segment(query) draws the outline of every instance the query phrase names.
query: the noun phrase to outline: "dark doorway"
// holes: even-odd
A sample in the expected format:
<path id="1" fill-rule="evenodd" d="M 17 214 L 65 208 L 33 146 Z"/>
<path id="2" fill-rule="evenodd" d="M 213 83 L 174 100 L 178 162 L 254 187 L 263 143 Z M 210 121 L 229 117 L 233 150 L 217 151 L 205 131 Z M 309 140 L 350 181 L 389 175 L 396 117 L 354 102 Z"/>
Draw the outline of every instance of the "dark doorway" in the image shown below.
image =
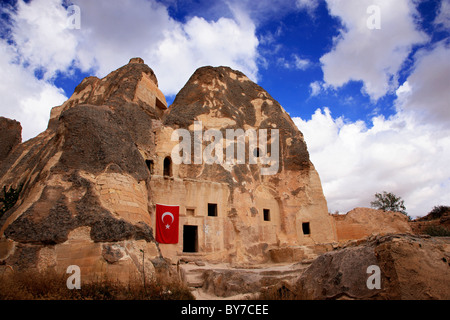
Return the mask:
<path id="1" fill-rule="evenodd" d="M 310 235 L 310 223 L 308 222 L 304 222 L 306 223 L 302 223 L 302 230 L 304 235 Z"/>
<path id="2" fill-rule="evenodd" d="M 170 157 L 166 157 L 164 160 L 164 168 L 163 175 L 166 176 L 171 176 L 172 167 L 171 169 L 172 164 L 171 159 Z"/>
<path id="3" fill-rule="evenodd" d="M 198 252 L 198 227 L 196 226 L 184 225 L 183 228 L 183 252 Z"/>
<path id="4" fill-rule="evenodd" d="M 270 210 L 268 209 L 263 209 L 263 210 L 264 221 L 268 221 L 272 220 L 270 218 Z"/>

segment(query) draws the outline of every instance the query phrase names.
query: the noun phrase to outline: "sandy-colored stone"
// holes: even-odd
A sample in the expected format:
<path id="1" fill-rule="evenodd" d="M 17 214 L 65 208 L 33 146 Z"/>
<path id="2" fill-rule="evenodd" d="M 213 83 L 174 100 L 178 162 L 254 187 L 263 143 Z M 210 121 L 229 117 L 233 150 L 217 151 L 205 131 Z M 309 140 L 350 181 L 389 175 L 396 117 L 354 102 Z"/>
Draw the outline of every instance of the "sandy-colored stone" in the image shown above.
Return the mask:
<path id="1" fill-rule="evenodd" d="M 317 258 L 301 276 L 297 283 L 297 298 L 314 300 L 323 299 L 354 299 L 427 300 L 431 299 L 446 300 L 450 299 L 450 238 L 426 238 L 407 235 L 387 235 L 374 237 L 357 245 L 348 246 L 339 250 L 326 253 Z M 380 288 L 368 288 L 367 282 L 373 271 L 368 272 L 369 266 L 376 266 L 380 268 Z"/>
<path id="2" fill-rule="evenodd" d="M 410 233 L 412 232 L 407 216 L 402 213 L 378 210 L 367 208 L 356 208 L 344 215 L 333 215 L 336 226 L 338 240 L 343 241 L 361 239 L 371 235 L 377 234 L 382 235 L 390 233 Z"/>
<path id="3" fill-rule="evenodd" d="M 0 116 L 0 164 L 9 154 L 15 147 L 21 143 L 22 138 L 21 136 L 22 132 L 22 128 L 19 122 L 9 119 Z"/>
<path id="4" fill-rule="evenodd" d="M 70 264 L 78 264 L 88 280 L 105 274 L 123 280 L 146 273 L 150 277 L 155 271 L 152 262 L 166 258 L 175 262 L 188 255 L 206 261 L 226 261 L 236 263 L 258 263 L 283 260 L 270 252 L 287 250 L 292 253 L 282 259 L 297 260 L 312 254 L 316 243 L 330 243 L 337 240 L 333 219 L 329 216 L 319 176 L 310 160 L 303 136 L 289 116 L 275 99 L 240 72 L 226 67 L 204 67 L 197 70 L 176 97 L 169 109 L 154 72 L 139 58 L 132 58 L 129 63 L 102 78 L 88 77 L 81 82 L 67 102 L 52 109 L 48 129 L 34 139 L 15 146 L 0 166 L 0 185 L 17 186 L 22 180 L 27 182 L 16 204 L 0 221 L 0 237 L 4 256 L 16 265 L 20 266 L 20 256 L 28 256 L 25 267 L 43 269 L 47 266 L 63 272 Z M 204 158 L 201 164 L 177 163 L 172 152 L 179 141 L 172 139 L 177 129 L 196 130 L 195 121 L 202 122 L 201 133 L 205 138 L 209 128 L 225 134 L 229 129 L 246 131 L 244 163 L 238 163 L 237 158 L 209 165 Z M 153 232 L 156 226 L 155 207 L 158 203 L 180 206 L 179 243 L 156 245 Z M 261 134 L 262 130 L 268 134 L 268 142 L 258 150 L 250 148 L 250 137 Z M 225 160 L 226 149 L 234 147 L 235 139 L 224 135 L 215 142 L 222 143 Z M 184 226 L 197 226 L 197 234 L 191 239 L 184 238 Z M 195 252 L 186 252 L 185 241 L 195 242 Z M 216 205 L 216 216 L 208 214 L 208 204 Z M 202 139 L 202 151 L 207 150 L 209 140 Z M 310 225 L 310 232 L 305 235 L 302 227 L 305 223 Z M 254 163 L 250 163 L 248 155 L 257 155 Z M 268 155 L 280 155 L 265 161 L 266 150 Z M 165 168 L 165 159 L 171 159 L 170 168 Z M 269 167 L 275 169 L 268 175 L 263 174 Z M 307 250 L 297 248 L 309 246 Z"/>

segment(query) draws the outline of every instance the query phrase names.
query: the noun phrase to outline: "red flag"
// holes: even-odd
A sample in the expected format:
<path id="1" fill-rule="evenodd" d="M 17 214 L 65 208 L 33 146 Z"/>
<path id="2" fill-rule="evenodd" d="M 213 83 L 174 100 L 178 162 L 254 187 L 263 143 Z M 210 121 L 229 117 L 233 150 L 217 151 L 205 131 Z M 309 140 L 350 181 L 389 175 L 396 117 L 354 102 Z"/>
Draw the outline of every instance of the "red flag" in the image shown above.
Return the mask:
<path id="1" fill-rule="evenodd" d="M 179 206 L 173 206 L 156 204 L 156 241 L 160 243 L 169 244 L 174 244 L 178 243 L 179 217 Z"/>

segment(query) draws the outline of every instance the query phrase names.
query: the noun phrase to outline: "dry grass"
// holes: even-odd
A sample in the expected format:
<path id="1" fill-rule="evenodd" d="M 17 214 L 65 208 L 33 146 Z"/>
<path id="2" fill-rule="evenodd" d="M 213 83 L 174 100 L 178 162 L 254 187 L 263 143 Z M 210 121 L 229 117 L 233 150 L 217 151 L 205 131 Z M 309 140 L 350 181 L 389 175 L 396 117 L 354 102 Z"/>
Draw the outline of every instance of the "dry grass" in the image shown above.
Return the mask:
<path id="1" fill-rule="evenodd" d="M 294 287 L 282 285 L 277 285 L 279 286 L 272 286 L 268 288 L 265 288 L 262 290 L 260 292 L 257 299 L 260 300 L 298 300 L 299 298 L 295 291 L 296 291 L 296 288 Z"/>
<path id="2" fill-rule="evenodd" d="M 195 299 L 188 288 L 182 283 L 178 281 L 167 281 L 158 277 L 149 283 L 144 287 L 142 283 L 138 281 L 128 284 L 124 284 L 117 281 L 105 279 L 90 283 L 82 283 L 81 289 L 77 289 L 69 290 L 66 285 L 67 274 L 58 274 L 53 271 L 48 271 L 40 273 L 29 271 L 23 272 L 10 272 L 0 275 L 0 300 L 191 300 Z"/>

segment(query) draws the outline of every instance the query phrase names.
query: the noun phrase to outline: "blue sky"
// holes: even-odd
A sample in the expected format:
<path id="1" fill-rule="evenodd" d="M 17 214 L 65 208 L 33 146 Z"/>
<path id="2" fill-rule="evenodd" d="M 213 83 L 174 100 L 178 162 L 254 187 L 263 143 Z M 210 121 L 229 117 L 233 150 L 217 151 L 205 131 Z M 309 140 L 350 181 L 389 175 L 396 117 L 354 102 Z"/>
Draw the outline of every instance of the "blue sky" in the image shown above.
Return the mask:
<path id="1" fill-rule="evenodd" d="M 140 56 L 155 71 L 161 89 L 170 103 L 196 68 L 206 65 L 226 65 L 241 71 L 264 88 L 285 108 L 304 135 L 314 164 L 321 177 L 330 212 L 345 212 L 357 206 L 369 206 L 375 192 L 388 191 L 403 196 L 410 216 L 424 215 L 436 205 L 449 205 L 450 185 L 449 154 L 450 146 L 450 84 L 450 0 L 230 0 L 226 1 L 128 0 L 120 1 L 54 0 L 10 1 L 1 2 L 0 68 L 4 76 L 0 81 L 0 116 L 17 119 L 22 123 L 24 141 L 35 136 L 46 129 L 51 108 L 61 104 L 71 95 L 76 85 L 86 76 L 95 75 L 101 77 L 127 63 L 131 57 Z M 66 9 L 73 4 L 80 8 L 80 29 L 68 28 L 67 23 L 74 15 Z M 367 22 L 379 22 L 379 28 L 369 28 Z M 372 5 L 379 11 L 368 10 Z"/>

